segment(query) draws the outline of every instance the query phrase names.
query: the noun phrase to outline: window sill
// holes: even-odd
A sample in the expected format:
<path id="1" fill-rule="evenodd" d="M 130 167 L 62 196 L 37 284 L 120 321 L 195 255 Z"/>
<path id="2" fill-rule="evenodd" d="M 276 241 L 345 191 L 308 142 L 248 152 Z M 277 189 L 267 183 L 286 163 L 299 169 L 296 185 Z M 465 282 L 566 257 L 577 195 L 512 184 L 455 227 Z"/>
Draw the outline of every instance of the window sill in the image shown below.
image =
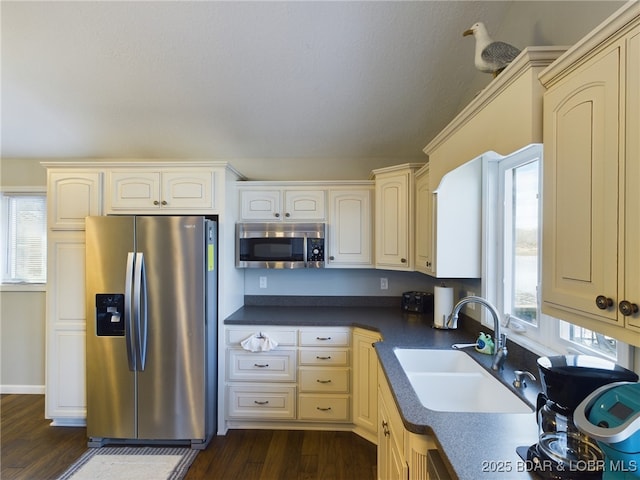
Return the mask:
<path id="1" fill-rule="evenodd" d="M 46 283 L 35 283 L 31 284 L 23 283 L 18 283 L 14 284 L 8 283 L 6 284 L 0 284 L 0 292 L 46 292 Z"/>

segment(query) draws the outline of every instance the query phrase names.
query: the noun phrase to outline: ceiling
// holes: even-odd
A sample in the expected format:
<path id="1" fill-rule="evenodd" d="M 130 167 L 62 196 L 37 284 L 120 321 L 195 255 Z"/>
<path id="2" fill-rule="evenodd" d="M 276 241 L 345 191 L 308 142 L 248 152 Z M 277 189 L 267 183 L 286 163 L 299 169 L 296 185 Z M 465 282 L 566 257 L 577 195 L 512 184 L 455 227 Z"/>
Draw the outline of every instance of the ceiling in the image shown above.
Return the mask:
<path id="1" fill-rule="evenodd" d="M 307 171 L 307 178 L 332 177 L 324 165 L 340 168 L 352 161 L 367 168 L 425 159 L 422 149 L 491 77 L 476 71 L 473 62 L 474 39 L 461 33 L 478 20 L 484 21 L 490 32 L 508 32 L 503 21 L 516 9 L 545 2 L 475 1 L 371 1 L 267 2 L 175 1 L 129 2 L 125 1 L 11 2 L 1 0 L 2 158 L 154 158 L 236 160 L 246 167 L 260 161 L 264 169 L 244 174 L 268 178 L 270 161 Z M 512 31 L 540 29 L 538 18 L 522 15 Z M 498 38 L 520 46 L 509 38 Z"/>

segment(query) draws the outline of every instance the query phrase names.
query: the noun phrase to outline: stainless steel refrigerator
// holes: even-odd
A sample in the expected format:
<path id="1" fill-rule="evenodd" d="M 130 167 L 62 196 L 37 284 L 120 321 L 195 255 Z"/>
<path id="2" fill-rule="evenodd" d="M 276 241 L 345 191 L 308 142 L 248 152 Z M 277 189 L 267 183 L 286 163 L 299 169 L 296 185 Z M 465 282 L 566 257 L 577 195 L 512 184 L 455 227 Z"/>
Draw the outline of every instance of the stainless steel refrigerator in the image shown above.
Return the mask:
<path id="1" fill-rule="evenodd" d="M 110 216 L 106 217 L 86 217 L 86 281 L 87 329 L 86 336 L 87 432 L 90 446 L 100 446 L 106 443 L 190 443 L 193 448 L 205 448 L 216 429 L 217 257 L 217 223 L 199 216 Z"/>

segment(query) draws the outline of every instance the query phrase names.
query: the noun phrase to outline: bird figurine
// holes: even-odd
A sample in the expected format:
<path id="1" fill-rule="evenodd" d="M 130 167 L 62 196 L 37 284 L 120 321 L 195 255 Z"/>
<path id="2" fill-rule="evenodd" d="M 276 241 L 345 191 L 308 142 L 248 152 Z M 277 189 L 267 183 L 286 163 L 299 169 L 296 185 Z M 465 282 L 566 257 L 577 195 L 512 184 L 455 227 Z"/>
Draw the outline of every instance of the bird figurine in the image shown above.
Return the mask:
<path id="1" fill-rule="evenodd" d="M 462 34 L 464 36 L 473 35 L 475 38 L 475 56 L 474 60 L 476 68 L 480 71 L 493 74 L 494 79 L 520 52 L 520 50 L 509 44 L 499 41 L 493 41 L 490 37 L 485 26 L 482 22 L 477 22 Z"/>

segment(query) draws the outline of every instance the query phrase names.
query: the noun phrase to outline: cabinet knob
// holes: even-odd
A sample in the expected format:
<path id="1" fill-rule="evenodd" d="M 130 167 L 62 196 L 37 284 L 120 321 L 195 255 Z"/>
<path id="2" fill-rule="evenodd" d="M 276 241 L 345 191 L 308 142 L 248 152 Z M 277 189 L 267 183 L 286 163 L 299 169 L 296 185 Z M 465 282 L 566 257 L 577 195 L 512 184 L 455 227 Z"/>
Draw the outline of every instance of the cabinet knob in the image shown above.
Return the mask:
<path id="1" fill-rule="evenodd" d="M 407 263 L 407 259 L 403 258 L 400 259 L 401 263 Z"/>
<path id="2" fill-rule="evenodd" d="M 159 201 L 155 200 L 153 203 L 153 205 L 159 205 L 160 204 Z"/>
<path id="3" fill-rule="evenodd" d="M 165 200 L 164 200 L 160 203 L 163 205 L 167 205 L 169 203 Z"/>
<path id="4" fill-rule="evenodd" d="M 624 300 L 619 303 L 619 309 L 620 313 L 624 316 L 628 316 L 633 315 L 633 314 L 638 312 L 639 309 L 637 304 L 629 302 L 629 301 Z"/>
<path id="5" fill-rule="evenodd" d="M 596 305 L 599 309 L 603 310 L 607 309 L 613 305 L 613 300 L 603 295 L 599 295 L 596 299 Z"/>
<path id="6" fill-rule="evenodd" d="M 330 260 L 332 261 L 336 259 L 335 258 L 334 256 L 330 256 L 329 259 Z"/>
<path id="7" fill-rule="evenodd" d="M 287 212 L 285 215 L 288 219 L 291 215 L 291 214 Z"/>
<path id="8" fill-rule="evenodd" d="M 280 217 L 280 213 L 276 213 L 273 215 L 277 218 L 279 218 Z"/>

